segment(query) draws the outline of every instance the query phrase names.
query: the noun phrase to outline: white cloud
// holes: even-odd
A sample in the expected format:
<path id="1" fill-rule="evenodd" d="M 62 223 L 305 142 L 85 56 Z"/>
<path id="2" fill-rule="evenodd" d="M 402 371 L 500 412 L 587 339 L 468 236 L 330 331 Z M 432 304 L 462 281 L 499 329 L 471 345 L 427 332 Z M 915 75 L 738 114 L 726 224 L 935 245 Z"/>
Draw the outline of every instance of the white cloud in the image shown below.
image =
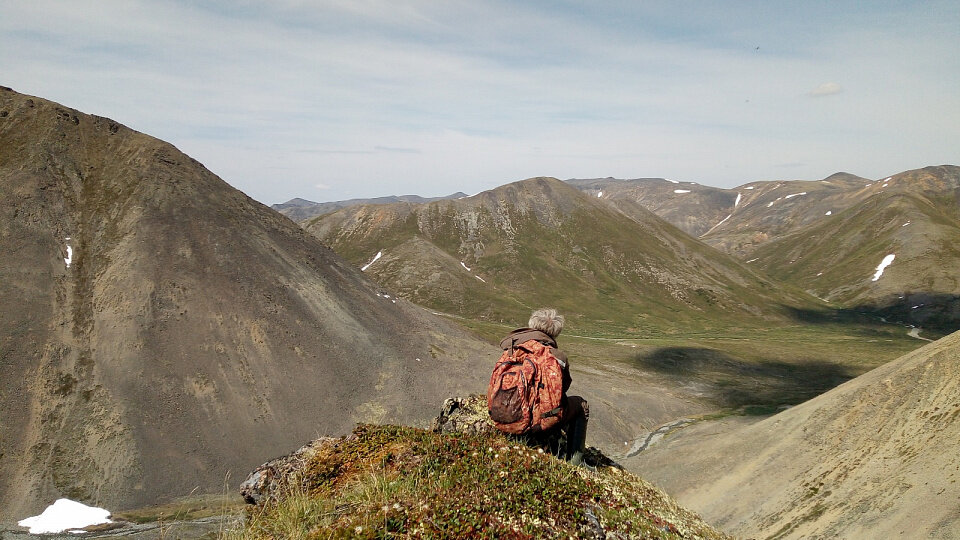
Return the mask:
<path id="1" fill-rule="evenodd" d="M 820 85 L 807 94 L 812 97 L 819 97 L 837 94 L 843 92 L 842 86 L 834 82 L 827 82 Z"/>
<path id="2" fill-rule="evenodd" d="M 789 178 L 821 178 L 842 169 L 871 178 L 927 164 L 960 163 L 955 141 L 960 135 L 960 59 L 955 46 L 956 6 L 927 2 L 900 14 L 873 8 L 870 13 L 785 3 L 745 18 L 740 6 L 686 11 L 634 3 L 573 8 L 559 2 L 542 7 L 500 1 L 384 2 L 374 0 L 282 1 L 267 3 L 169 3 L 152 0 L 104 0 L 93 5 L 41 1 L 5 3 L 0 21 L 2 84 L 116 120 L 169 141 L 254 198 L 270 203 L 310 194 L 320 184 L 330 199 L 409 193 L 443 195 L 460 190 L 471 193 L 528 176 L 666 176 L 725 186 L 783 177 L 782 163 L 793 164 Z M 797 87 L 830 78 L 840 72 L 847 91 L 825 100 L 802 100 Z M 807 95 L 836 95 L 838 83 L 824 83 Z M 889 31 L 908 23 L 926 29 L 922 35 Z"/>

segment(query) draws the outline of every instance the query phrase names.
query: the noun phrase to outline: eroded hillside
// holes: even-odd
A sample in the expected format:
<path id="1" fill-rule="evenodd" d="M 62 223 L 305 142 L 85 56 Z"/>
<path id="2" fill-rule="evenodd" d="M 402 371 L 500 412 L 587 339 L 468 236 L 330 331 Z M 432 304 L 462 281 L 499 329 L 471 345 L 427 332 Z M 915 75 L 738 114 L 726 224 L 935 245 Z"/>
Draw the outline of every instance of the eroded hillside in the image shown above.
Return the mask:
<path id="1" fill-rule="evenodd" d="M 3 372 L 0 384 L 0 514 L 11 517 L 29 516 L 60 495 L 121 509 L 200 489 L 219 492 L 231 476 L 320 433 L 344 433 L 358 421 L 424 422 L 453 387 L 469 392 L 484 384 L 486 368 L 468 360 L 490 352 L 487 345 L 407 302 L 384 298 L 361 273 L 286 218 L 249 199 L 172 146 L 115 122 L 0 88 L 0 193 L 5 202 L 0 221 L 0 298 L 0 329 Z"/>

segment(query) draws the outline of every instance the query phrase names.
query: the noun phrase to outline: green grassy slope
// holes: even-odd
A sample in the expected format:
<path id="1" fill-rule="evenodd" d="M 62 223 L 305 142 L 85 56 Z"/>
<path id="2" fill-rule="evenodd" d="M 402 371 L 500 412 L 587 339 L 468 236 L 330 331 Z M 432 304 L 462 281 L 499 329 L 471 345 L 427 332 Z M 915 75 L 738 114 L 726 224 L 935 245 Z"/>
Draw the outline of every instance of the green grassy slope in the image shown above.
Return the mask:
<path id="1" fill-rule="evenodd" d="M 399 204 L 348 208 L 307 221 L 303 226 L 356 266 L 368 265 L 379 251 L 383 255 L 366 270 L 383 287 L 424 306 L 460 316 L 495 321 L 524 321 L 532 308 L 550 304 L 563 310 L 580 329 L 603 333 L 648 332 L 655 329 L 710 325 L 719 318 L 731 322 L 785 320 L 782 304 L 813 306 L 814 301 L 798 290 L 785 289 L 692 238 L 640 207 L 628 215 L 555 179 L 539 178 L 514 183 L 462 200 L 436 202 L 424 205 Z"/>
<path id="2" fill-rule="evenodd" d="M 950 196 L 949 192 L 931 195 L 916 191 L 878 192 L 860 203 L 762 246 L 755 251 L 753 264 L 777 278 L 795 283 L 817 295 L 849 309 L 876 311 L 886 318 L 948 332 L 960 326 L 960 278 L 955 270 L 960 267 L 960 223 L 955 216 L 957 202 L 940 200 Z M 873 280 L 878 266 L 887 255 L 896 256 L 877 280 Z"/>

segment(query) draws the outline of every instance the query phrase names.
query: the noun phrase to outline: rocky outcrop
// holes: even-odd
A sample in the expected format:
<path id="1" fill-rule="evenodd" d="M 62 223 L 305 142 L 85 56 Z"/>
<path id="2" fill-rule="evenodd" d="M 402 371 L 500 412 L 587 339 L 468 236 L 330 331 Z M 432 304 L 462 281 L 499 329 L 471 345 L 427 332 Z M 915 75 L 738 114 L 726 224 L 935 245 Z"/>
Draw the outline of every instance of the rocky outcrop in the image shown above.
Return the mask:
<path id="1" fill-rule="evenodd" d="M 358 435 L 356 431 L 350 435 L 338 438 L 323 437 L 312 441 L 289 454 L 266 462 L 250 473 L 240 486 L 240 494 L 248 504 L 261 504 L 277 499 L 286 493 L 307 487 L 304 472 L 313 459 L 325 452 L 332 453 L 346 443 L 356 440 Z M 491 435 L 499 433 L 488 416 L 485 396 L 475 394 L 464 397 L 453 397 L 445 400 L 438 415 L 432 421 L 430 431 L 440 434 Z M 528 446 L 556 455 L 558 449 L 565 447 L 564 433 L 558 430 L 538 437 L 511 437 Z M 583 460 L 589 470 L 604 467 L 622 468 L 595 447 L 587 447 Z"/>

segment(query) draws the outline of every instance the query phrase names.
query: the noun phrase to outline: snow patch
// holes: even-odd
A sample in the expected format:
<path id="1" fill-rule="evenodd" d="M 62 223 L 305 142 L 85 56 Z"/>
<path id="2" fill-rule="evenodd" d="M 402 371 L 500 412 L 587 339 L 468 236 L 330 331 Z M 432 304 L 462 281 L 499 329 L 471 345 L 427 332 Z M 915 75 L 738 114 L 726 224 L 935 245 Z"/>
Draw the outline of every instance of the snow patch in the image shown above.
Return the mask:
<path id="1" fill-rule="evenodd" d="M 777 201 L 772 201 L 768 203 L 767 208 L 772 207 L 772 205 Z M 777 200 L 779 200 L 778 198 Z"/>
<path id="2" fill-rule="evenodd" d="M 479 276 L 475 275 L 474 277 L 484 283 L 486 283 L 486 281 L 482 278 Z"/>
<path id="3" fill-rule="evenodd" d="M 69 268 L 72 262 L 73 251 L 72 246 L 68 245 L 66 247 L 67 255 L 64 259 L 67 268 Z"/>
<path id="4" fill-rule="evenodd" d="M 88 526 L 113 522 L 109 519 L 110 511 L 101 508 L 91 507 L 62 497 L 48 507 L 39 515 L 24 519 L 18 522 L 19 526 L 29 528 L 30 534 L 42 534 L 59 533 L 74 529 L 81 529 Z"/>
<path id="5" fill-rule="evenodd" d="M 806 195 L 808 193 L 806 192 L 802 192 L 798 193 L 792 194 L 785 196 L 785 199 L 789 199 L 796 196 Z"/>
<path id="6" fill-rule="evenodd" d="M 679 189 L 675 189 L 674 192 L 676 194 L 681 194 L 690 193 L 690 190 Z"/>
<path id="7" fill-rule="evenodd" d="M 824 272 L 819 272 L 816 276 L 818 277 L 822 275 L 823 273 Z"/>
<path id="8" fill-rule="evenodd" d="M 370 262 L 361 268 L 362 272 L 366 271 L 369 267 L 379 259 L 380 259 L 382 255 L 382 251 L 378 251 L 378 252 Z"/>
<path id="9" fill-rule="evenodd" d="M 676 184 L 680 183 L 679 182 L 674 180 L 669 179 L 665 179 L 666 181 Z"/>
<path id="10" fill-rule="evenodd" d="M 909 221 L 905 223 L 900 227 L 904 227 L 909 225 L 912 223 Z"/>
<path id="11" fill-rule="evenodd" d="M 749 186 L 744 188 L 746 190 L 752 190 L 756 188 L 753 186 Z"/>
<path id="12" fill-rule="evenodd" d="M 752 259 L 745 262 L 747 263 L 751 263 L 759 259 L 757 258 Z"/>
<path id="13" fill-rule="evenodd" d="M 465 265 L 465 264 L 462 260 L 460 263 L 463 268 L 469 272 L 471 269 Z"/>
<path id="14" fill-rule="evenodd" d="M 742 195 L 738 192 L 735 202 L 735 208 L 738 207 L 742 197 Z"/>
<path id="15" fill-rule="evenodd" d="M 601 198 L 603 194 L 603 193 L 602 191 L 598 192 L 597 197 L 597 198 Z"/>
<path id="16" fill-rule="evenodd" d="M 877 267 L 874 275 L 871 281 L 878 281 L 882 275 L 886 267 L 890 265 L 895 259 L 895 254 L 887 254 L 881 262 Z"/>
<path id="17" fill-rule="evenodd" d="M 882 188 L 886 188 L 888 185 L 888 183 L 884 183 L 882 186 Z"/>
<path id="18" fill-rule="evenodd" d="M 832 215 L 832 211 L 827 211 L 825 214 L 825 216 L 829 216 Z"/>

